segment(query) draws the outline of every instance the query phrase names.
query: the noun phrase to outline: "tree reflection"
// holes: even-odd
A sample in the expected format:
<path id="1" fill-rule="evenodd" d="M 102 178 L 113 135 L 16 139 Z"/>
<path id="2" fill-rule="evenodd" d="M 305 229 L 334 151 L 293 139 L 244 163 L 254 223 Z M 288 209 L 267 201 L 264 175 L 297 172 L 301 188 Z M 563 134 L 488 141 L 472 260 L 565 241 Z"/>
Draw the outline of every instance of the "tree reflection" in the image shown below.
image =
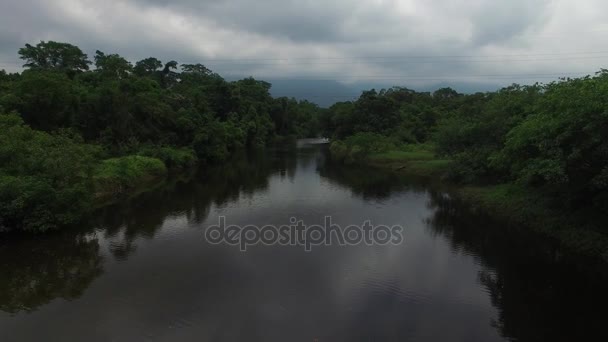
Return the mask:
<path id="1" fill-rule="evenodd" d="M 287 151 L 272 153 L 260 151 L 251 151 L 233 157 L 229 163 L 219 166 L 202 166 L 195 172 L 186 176 L 176 177 L 164 186 L 115 203 L 100 210 L 94 219 L 93 225 L 100 227 L 107 238 L 118 240 L 111 245 L 110 250 L 117 259 L 124 259 L 136 251 L 135 240 L 140 237 L 152 239 L 170 216 L 185 216 L 190 224 L 199 224 L 205 220 L 213 206 L 220 207 L 243 196 L 251 196 L 257 192 L 265 190 L 268 186 L 269 176 L 274 173 L 286 173 L 293 177 L 297 163 L 296 155 Z"/>
<path id="2" fill-rule="evenodd" d="M 85 290 L 103 271 L 98 241 L 84 235 L 68 232 L 44 237 L 44 242 L 39 239 L 27 239 L 16 241 L 5 241 L 0 247 L 0 310 L 13 314 L 23 311 L 30 312 L 43 305 L 48 303 L 57 298 L 72 300 L 81 296 Z"/>
<path id="3" fill-rule="evenodd" d="M 503 336 L 518 341 L 574 341 L 586 337 L 592 340 L 606 340 L 608 336 L 601 313 L 608 303 L 608 276 L 604 265 L 578 257 L 560 249 L 557 244 L 547 238 L 518 227 L 509 227 L 479 213 L 475 213 L 466 205 L 440 192 L 431 192 L 429 206 L 435 209 L 434 215 L 427 223 L 432 233 L 445 237 L 450 243 L 454 251 L 474 255 L 482 266 L 477 280 L 489 291 L 492 303 L 498 309 L 499 319 L 493 323 Z"/>
<path id="4" fill-rule="evenodd" d="M 342 163 L 333 162 L 328 156 L 323 156 L 317 163 L 317 170 L 321 176 L 331 180 L 334 183 L 351 190 L 355 195 L 360 196 L 364 199 L 385 199 L 396 193 L 406 191 L 421 192 L 426 191 L 426 186 L 424 180 L 415 180 L 409 179 L 404 176 L 392 171 L 360 165 L 345 165 Z"/>
<path id="5" fill-rule="evenodd" d="M 269 177 L 272 173 L 286 174 L 290 177 L 294 176 L 298 156 L 292 151 L 279 151 L 270 154 L 258 151 L 251 151 L 234 157 L 232 161 L 222 166 L 203 167 L 190 174 L 174 176 L 171 181 L 159 187 L 122 200 L 98 210 L 87 227 L 95 227 L 98 233 L 104 235 L 108 241 L 109 251 L 117 260 L 124 260 L 137 250 L 136 242 L 138 238 L 153 238 L 169 217 L 183 215 L 192 223 L 201 223 L 206 219 L 212 206 L 220 207 L 243 196 L 250 196 L 267 188 Z M 6 240 L 0 245 L 0 310 L 10 313 L 29 312 L 57 298 L 69 300 L 78 298 L 92 282 L 97 277 L 103 273 L 103 261 L 100 255 L 100 247 L 92 228 L 85 228 L 89 232 L 77 231 L 68 231 L 37 237 L 28 237 Z"/>

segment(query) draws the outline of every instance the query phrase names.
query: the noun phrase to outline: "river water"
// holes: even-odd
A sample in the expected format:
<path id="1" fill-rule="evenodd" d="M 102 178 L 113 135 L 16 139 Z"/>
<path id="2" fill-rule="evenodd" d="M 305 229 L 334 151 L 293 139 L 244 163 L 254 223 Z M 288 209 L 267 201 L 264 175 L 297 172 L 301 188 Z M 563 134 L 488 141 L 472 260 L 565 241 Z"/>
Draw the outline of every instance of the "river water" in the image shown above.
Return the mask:
<path id="1" fill-rule="evenodd" d="M 592 263 L 561 250 L 555 243 L 515 227 L 510 227 L 459 202 L 439 187 L 382 170 L 333 164 L 327 157 L 325 145 L 302 140 L 297 147 L 278 149 L 238 157 L 223 167 L 203 168 L 190 176 L 181 176 L 164 185 L 102 209 L 82 228 L 49 235 L 0 241 L 0 341 L 421 341 L 608 341 L 608 279 L 604 265 Z M 284 225 L 293 217 L 312 225 L 322 223 L 326 215 L 342 227 L 370 220 L 373 225 L 402 225 L 404 242 L 394 245 L 314 246 L 309 253 L 300 246 L 255 245 L 242 252 L 234 245 L 209 243 L 205 238 L 206 228 L 217 223 L 221 215 L 231 224 Z"/>

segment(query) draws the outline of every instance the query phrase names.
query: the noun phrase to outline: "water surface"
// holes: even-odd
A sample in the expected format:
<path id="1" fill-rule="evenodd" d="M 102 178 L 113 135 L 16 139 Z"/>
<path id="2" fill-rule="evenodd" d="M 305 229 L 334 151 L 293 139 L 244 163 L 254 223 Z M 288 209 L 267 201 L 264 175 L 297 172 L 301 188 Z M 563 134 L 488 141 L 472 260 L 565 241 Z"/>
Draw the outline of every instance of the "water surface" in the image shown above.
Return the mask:
<path id="1" fill-rule="evenodd" d="M 539 341 L 608 340 L 605 326 L 608 322 L 605 267 L 571 256 L 546 239 L 503 224 L 452 199 L 448 192 L 419 180 L 409 179 L 381 170 L 331 164 L 322 145 L 301 143 L 298 148 L 289 148 L 243 156 L 222 167 L 204 168 L 190 177 L 181 177 L 159 188 L 100 210 L 91 223 L 77 230 L 33 238 L 12 239 L 0 241 L 0 341 Z M 396 246 L 318 246 L 308 253 L 298 246 L 253 246 L 245 254 L 233 246 L 208 244 L 203 231 L 224 215 L 230 224 L 288 224 L 291 216 L 312 224 L 322 223 L 326 214 L 343 227 L 369 220 L 374 224 L 404 225 L 405 242 Z"/>

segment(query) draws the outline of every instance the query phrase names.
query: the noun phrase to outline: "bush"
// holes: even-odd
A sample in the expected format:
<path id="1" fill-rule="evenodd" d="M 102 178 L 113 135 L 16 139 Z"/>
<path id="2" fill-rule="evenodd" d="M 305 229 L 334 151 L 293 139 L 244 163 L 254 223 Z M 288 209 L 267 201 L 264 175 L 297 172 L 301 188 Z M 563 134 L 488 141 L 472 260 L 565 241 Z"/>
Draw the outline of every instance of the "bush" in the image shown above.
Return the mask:
<path id="1" fill-rule="evenodd" d="M 150 147 L 142 149 L 139 153 L 139 155 L 156 158 L 164 162 L 165 166 L 169 169 L 182 169 L 194 166 L 198 161 L 197 157 L 192 149 L 188 148 L 159 147 L 158 147 Z"/>
<path id="2" fill-rule="evenodd" d="M 364 154 L 375 153 L 380 153 L 385 152 L 391 150 L 397 149 L 397 145 L 396 141 L 388 137 L 379 134 L 368 132 L 362 132 L 351 136 L 345 139 L 345 144 L 351 148 L 358 147 Z"/>
<path id="3" fill-rule="evenodd" d="M 381 153 L 396 149 L 398 145 L 395 140 L 379 134 L 368 132 L 361 132 L 346 138 L 342 141 L 334 141 L 330 146 L 330 152 L 333 158 L 337 160 L 348 164 L 357 162 L 361 162 L 367 159 L 372 154 Z"/>
<path id="4" fill-rule="evenodd" d="M 154 158 L 135 155 L 109 159 L 102 161 L 95 171 L 94 178 L 95 189 L 98 196 L 106 194 L 119 194 L 124 192 L 125 190 L 139 186 L 150 180 L 166 175 L 167 169 L 161 160 Z"/>
<path id="5" fill-rule="evenodd" d="M 452 155 L 453 161 L 452 167 L 447 171 L 446 178 L 452 181 L 463 183 L 471 183 L 475 181 L 483 182 L 488 180 L 493 174 L 488 166 L 489 155 L 490 151 L 487 149 L 474 149 L 476 150 L 465 151 Z"/>
<path id="6" fill-rule="evenodd" d="M 331 156 L 334 160 L 341 162 L 343 162 L 347 156 L 348 154 L 348 148 L 346 144 L 342 141 L 338 140 L 332 142 L 329 147 Z"/>

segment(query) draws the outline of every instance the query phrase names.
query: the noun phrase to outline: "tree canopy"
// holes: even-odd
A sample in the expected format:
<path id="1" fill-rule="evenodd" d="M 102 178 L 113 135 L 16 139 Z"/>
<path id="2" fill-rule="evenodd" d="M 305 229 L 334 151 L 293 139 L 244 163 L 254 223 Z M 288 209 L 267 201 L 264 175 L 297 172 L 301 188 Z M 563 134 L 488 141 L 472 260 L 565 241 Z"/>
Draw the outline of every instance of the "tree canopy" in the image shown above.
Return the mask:
<path id="1" fill-rule="evenodd" d="M 80 48 L 70 44 L 51 41 L 47 42 L 42 41 L 35 46 L 28 44 L 23 48 L 19 49 L 20 58 L 27 62 L 23 67 L 46 69 L 55 69 L 67 72 L 80 72 L 88 70 L 91 63 L 88 59 L 87 55 L 82 52 Z"/>
<path id="2" fill-rule="evenodd" d="M 294 137 L 317 136 L 319 132 L 318 119 L 322 110 L 312 103 L 283 98 L 275 100 L 270 94 L 271 84 L 251 77 L 230 83 L 200 63 L 180 65 L 172 60 L 165 62 L 151 57 L 132 63 L 118 54 L 96 51 L 92 63 L 81 49 L 71 44 L 50 41 L 23 47 L 18 52 L 26 62 L 24 72 L 12 74 L 0 70 L 0 143 L 0 229 L 44 230 L 75 222 L 86 212 L 85 207 L 99 194 L 124 190 L 140 179 L 162 174 L 158 162 L 169 168 L 187 167 L 196 162 L 209 163 L 222 162 L 239 149 L 260 147 L 272 142 L 277 135 Z M 83 205 L 70 207 L 70 200 Z M 157 163 L 144 158 L 157 159 Z"/>
<path id="3" fill-rule="evenodd" d="M 608 99 L 608 72 L 603 70 L 595 75 L 576 79 L 563 79 L 546 84 L 536 84 L 525 86 L 515 84 L 493 92 L 470 94 L 460 94 L 450 88 L 440 89 L 432 93 L 418 92 L 403 88 L 364 92 L 355 102 L 336 103 L 320 118 L 326 135 L 345 141 L 335 144 L 334 149 L 338 154 L 344 154 L 346 149 L 361 151 L 373 150 L 372 145 L 397 146 L 405 144 L 423 144 L 433 146 L 439 155 L 453 160 L 447 176 L 454 181 L 469 183 L 519 183 L 554 199 L 555 205 L 568 208 L 594 208 L 608 213 Z"/>

